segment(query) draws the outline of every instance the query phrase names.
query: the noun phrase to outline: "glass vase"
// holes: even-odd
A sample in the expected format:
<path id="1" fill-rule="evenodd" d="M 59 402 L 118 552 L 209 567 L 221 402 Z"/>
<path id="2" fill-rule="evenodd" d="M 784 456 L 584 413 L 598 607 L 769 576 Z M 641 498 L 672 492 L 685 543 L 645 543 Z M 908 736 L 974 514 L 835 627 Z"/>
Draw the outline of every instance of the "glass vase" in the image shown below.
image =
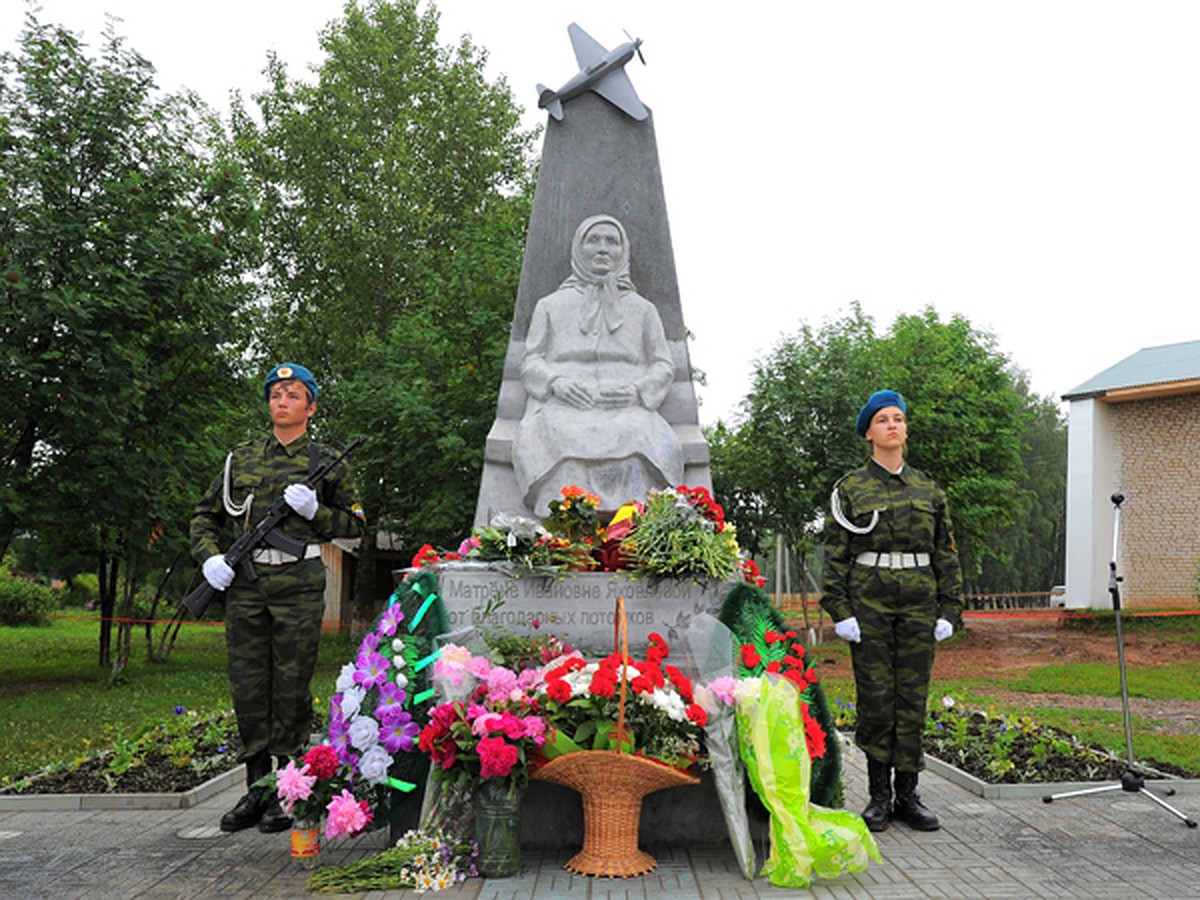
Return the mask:
<path id="1" fill-rule="evenodd" d="M 524 788 L 506 778 L 495 778 L 482 781 L 474 793 L 475 835 L 478 846 L 477 869 L 483 878 L 501 878 L 516 875 L 520 868 L 520 819 Z"/>
<path id="2" fill-rule="evenodd" d="M 295 864 L 301 868 L 308 869 L 315 868 L 319 862 L 320 848 L 320 819 L 297 817 L 294 821 L 291 831 L 290 854 Z"/>

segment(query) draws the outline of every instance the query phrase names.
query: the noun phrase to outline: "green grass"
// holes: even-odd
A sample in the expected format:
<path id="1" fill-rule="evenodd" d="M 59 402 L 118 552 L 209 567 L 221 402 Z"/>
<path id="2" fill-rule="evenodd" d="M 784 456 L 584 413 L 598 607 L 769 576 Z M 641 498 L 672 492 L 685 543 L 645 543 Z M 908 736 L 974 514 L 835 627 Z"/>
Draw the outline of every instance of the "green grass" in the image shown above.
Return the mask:
<path id="1" fill-rule="evenodd" d="M 39 770 L 51 762 L 75 760 L 91 751 L 109 747 L 115 738 L 131 735 L 144 723 L 172 715 L 175 705 L 206 714 L 230 708 L 223 628 L 202 624 L 185 625 L 166 664 L 147 661 L 142 633 L 135 632 L 130 664 L 115 685 L 109 686 L 109 669 L 97 665 L 99 621 L 94 614 L 55 618 L 49 628 L 0 628 L 0 758 L 0 782 Z M 318 708 L 324 711 L 340 667 L 352 657 L 358 643 L 348 634 L 325 634 L 313 686 Z"/>
<path id="2" fill-rule="evenodd" d="M 1030 670 L 1025 676 L 1013 680 L 1008 684 L 1011 690 L 1032 693 L 1060 693 L 1085 696 L 1120 696 L 1119 672 L 1115 665 L 1103 663 L 1081 663 L 1069 665 L 1049 665 Z M 1200 700 L 1200 670 L 1193 664 L 1172 664 L 1139 669 L 1127 666 L 1127 686 L 1130 697 L 1166 699 Z"/>
<path id="3" fill-rule="evenodd" d="M 1124 759 L 1126 752 L 1123 718 L 1120 711 L 1060 709 L 1039 704 L 1039 695 L 1051 693 L 1119 698 L 1119 673 L 1115 665 L 1096 662 L 1040 666 L 1015 679 L 985 678 L 933 682 L 930 694 L 933 701 L 947 694 L 966 706 L 1017 716 L 1028 716 L 1039 724 L 1061 728 L 1085 743 L 1096 743 Z M 1200 670 L 1193 664 L 1142 666 L 1126 665 L 1127 683 L 1131 698 L 1200 701 Z M 1155 733 L 1163 723 L 1152 718 L 1132 715 L 1131 730 L 1135 759 L 1155 759 L 1200 773 L 1200 740 L 1194 735 L 1180 736 Z M 1125 616 L 1122 621 L 1123 634 L 1139 633 L 1170 641 L 1200 643 L 1200 616 Z M 1064 627 L 1115 635 L 1115 620 L 1111 613 L 1066 620 Z M 852 679 L 821 678 L 831 705 L 837 700 L 852 704 L 856 698 Z M 997 702 L 995 691 L 1028 693 L 1026 703 Z M 840 642 L 819 647 L 821 655 L 849 654 L 845 645 Z"/>
<path id="4" fill-rule="evenodd" d="M 55 618 L 48 628 L 0 628 L 0 778 L 0 782 L 41 769 L 50 762 L 70 761 L 133 733 L 146 722 L 169 716 L 176 705 L 205 714 L 229 708 L 223 628 L 199 624 L 186 624 L 167 663 L 148 662 L 141 632 L 135 631 L 131 663 L 117 685 L 109 687 L 109 670 L 96 665 L 99 625 L 94 613 Z M 1124 757 L 1125 751 L 1121 713 L 1039 707 L 1038 693 L 1065 693 L 1089 696 L 1118 696 L 1119 686 L 1113 665 L 1086 664 L 1040 666 L 1017 680 L 979 679 L 935 682 L 930 695 L 952 694 L 961 702 L 1024 717 L 1069 731 L 1085 742 L 1095 742 Z M 1200 671 L 1186 664 L 1127 668 L 1131 696 L 1164 699 L 1200 700 Z M 1200 772 L 1200 739 L 1156 734 L 1154 720 L 1135 716 L 1132 721 L 1136 757 L 1154 758 Z M 356 636 L 326 633 L 313 686 L 318 708 L 323 711 L 341 666 L 351 658 L 357 646 Z M 1164 618 L 1127 618 L 1123 626 L 1128 633 L 1138 630 L 1171 640 L 1200 642 L 1200 616 Z M 852 681 L 829 678 L 822 681 L 830 702 L 855 700 Z M 997 690 L 1029 692 L 1027 704 L 997 704 L 992 693 Z M 1075 620 L 1070 627 L 1113 630 L 1112 616 Z M 848 652 L 840 642 L 818 648 L 822 656 Z"/>

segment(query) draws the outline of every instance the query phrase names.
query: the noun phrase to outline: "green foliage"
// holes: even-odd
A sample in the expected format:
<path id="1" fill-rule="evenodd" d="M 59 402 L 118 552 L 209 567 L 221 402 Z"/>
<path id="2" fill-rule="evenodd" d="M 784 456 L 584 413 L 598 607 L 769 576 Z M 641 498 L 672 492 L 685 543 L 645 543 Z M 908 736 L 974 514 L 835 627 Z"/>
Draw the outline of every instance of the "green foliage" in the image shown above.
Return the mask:
<path id="1" fill-rule="evenodd" d="M 861 464 L 867 450 L 852 428 L 859 408 L 871 391 L 884 387 L 900 390 L 909 402 L 910 462 L 937 480 L 948 494 L 965 573 L 976 576 L 988 552 L 987 539 L 996 530 L 1013 524 L 1029 506 L 1021 442 L 1029 419 L 1027 390 L 1017 381 L 991 335 L 976 329 L 961 315 L 943 323 L 932 309 L 897 317 L 888 334 L 877 334 L 871 319 L 855 304 L 848 315 L 815 329 L 805 323 L 756 365 L 751 391 L 744 400 L 735 427 L 720 424 L 709 432 L 715 487 L 729 515 L 759 550 L 762 536 L 778 532 L 804 557 L 816 542 L 832 486 L 843 473 Z M 1044 502 L 1055 503 L 1055 495 L 1049 491 Z"/>
<path id="2" fill-rule="evenodd" d="M 222 421 L 219 397 L 229 394 L 245 344 L 238 320 L 247 300 L 243 271 L 255 261 L 254 209 L 239 168 L 232 162 L 219 123 L 191 93 L 161 96 L 155 92 L 153 66 L 108 29 L 96 58 L 65 28 L 40 24 L 31 13 L 14 54 L 0 56 L 0 270 L 0 351 L 6 360 L 0 374 L 0 550 L 17 530 L 37 533 L 45 557 L 87 555 L 97 573 L 103 608 L 113 614 L 120 566 L 130 597 L 149 568 L 162 568 L 185 541 L 186 520 L 196 489 L 188 480 L 196 471 L 215 471 L 218 452 L 209 440 L 211 423 Z M 101 634 L 101 658 L 107 660 L 108 629 Z"/>
<path id="3" fill-rule="evenodd" d="M 50 587 L 14 575 L 6 564 L 0 564 L 0 625 L 9 626 L 46 626 L 50 624 L 46 615 L 59 609 L 58 597 Z"/>
<path id="4" fill-rule="evenodd" d="M 310 76 L 294 80 L 275 56 L 268 61 L 269 89 L 255 96 L 261 124 L 238 103 L 232 116 L 242 158 L 254 172 L 263 192 L 264 239 L 269 249 L 264 275 L 277 302 L 263 313 L 257 335 L 260 352 L 271 359 L 295 358 L 313 368 L 322 384 L 322 430 L 341 435 L 367 433 L 372 439 L 354 459 L 360 490 L 372 528 L 452 546 L 472 520 L 486 434 L 494 416 L 529 211 L 531 134 L 519 130 L 520 110 L 503 80 L 493 83 L 484 78 L 485 53 L 464 39 L 452 48 L 439 44 L 437 10 L 411 1 L 349 3 L 320 36 L 325 58 Z"/>
<path id="5" fill-rule="evenodd" d="M 1058 665 L 1037 667 L 1011 683 L 1012 690 L 1033 693 L 1058 693 L 1088 696 L 1117 696 L 1119 691 L 1119 675 L 1113 665 L 1106 663 L 1080 663 L 1069 665 Z M 1200 672 L 1194 664 L 1157 665 L 1152 669 L 1135 669 L 1127 672 L 1127 685 L 1130 696 L 1159 699 L 1180 699 L 1200 701 Z"/>
<path id="6" fill-rule="evenodd" d="M 1020 486 L 1026 475 L 1021 453 L 1027 414 L 1006 357 L 997 350 L 992 334 L 975 329 L 965 317 L 956 315 L 943 324 L 931 307 L 918 314 L 897 317 L 888 339 L 881 344 L 880 381 L 904 393 L 909 403 L 910 462 L 939 481 L 947 492 L 966 579 L 979 572 L 982 540 L 991 530 L 1014 522 L 1022 504 Z"/>
<path id="7" fill-rule="evenodd" d="M 1065 580 L 1065 533 L 1067 428 L 1057 404 L 1051 399 L 1032 396 L 1023 377 L 1015 384 L 1022 397 L 1027 422 L 1022 439 L 1025 475 L 1019 486 L 1020 508 L 1014 523 L 990 529 L 978 543 L 979 569 L 967 592 L 987 593 L 1002 591 L 1046 591 Z"/>
<path id="8" fill-rule="evenodd" d="M 230 702 L 223 628 L 197 624 L 185 625 L 169 664 L 133 658 L 118 686 L 110 686 L 107 669 L 94 663 L 96 615 L 80 618 L 53 618 L 49 629 L 0 629 L 0 682 L 6 690 L 0 696 L 5 726 L 0 732 L 0 783 L 39 770 L 54 761 L 70 762 L 111 745 L 115 737 L 136 735 L 141 726 L 179 705 L 206 715 L 228 708 Z M 323 635 L 313 690 L 315 710 L 326 709 L 341 665 L 354 656 L 358 643 L 347 632 Z"/>
<path id="9" fill-rule="evenodd" d="M 703 510 L 674 489 L 649 492 L 644 509 L 635 518 L 634 530 L 621 544 L 621 550 L 630 556 L 630 569 L 636 574 L 654 579 L 676 578 L 726 581 L 736 576 L 739 570 L 739 550 L 734 529 L 705 515 Z"/>

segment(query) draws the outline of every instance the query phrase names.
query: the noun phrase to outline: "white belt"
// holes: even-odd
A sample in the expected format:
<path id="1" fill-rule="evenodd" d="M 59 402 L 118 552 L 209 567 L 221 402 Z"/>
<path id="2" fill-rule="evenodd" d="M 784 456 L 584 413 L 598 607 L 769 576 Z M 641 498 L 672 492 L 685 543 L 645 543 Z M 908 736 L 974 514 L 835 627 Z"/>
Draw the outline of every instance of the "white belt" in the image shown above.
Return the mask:
<path id="1" fill-rule="evenodd" d="M 275 548 L 262 548 L 254 551 L 252 557 L 253 563 L 274 566 L 298 562 L 302 558 Z M 321 556 L 321 544 L 308 544 L 302 559 L 311 559 Z"/>
<path id="2" fill-rule="evenodd" d="M 856 563 L 863 566 L 898 569 L 902 568 L 907 569 L 911 568 L 926 567 L 930 565 L 930 557 L 928 553 L 871 552 L 862 552 L 855 559 Z"/>

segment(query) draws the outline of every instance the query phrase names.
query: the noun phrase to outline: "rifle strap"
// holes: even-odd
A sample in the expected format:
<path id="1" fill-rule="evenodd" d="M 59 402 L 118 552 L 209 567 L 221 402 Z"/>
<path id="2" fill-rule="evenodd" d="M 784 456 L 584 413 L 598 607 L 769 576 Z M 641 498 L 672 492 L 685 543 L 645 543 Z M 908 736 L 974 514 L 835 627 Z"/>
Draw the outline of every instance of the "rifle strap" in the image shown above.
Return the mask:
<path id="1" fill-rule="evenodd" d="M 319 466 L 322 449 L 319 444 L 310 440 L 308 447 L 308 462 L 307 475 L 310 479 Z"/>

